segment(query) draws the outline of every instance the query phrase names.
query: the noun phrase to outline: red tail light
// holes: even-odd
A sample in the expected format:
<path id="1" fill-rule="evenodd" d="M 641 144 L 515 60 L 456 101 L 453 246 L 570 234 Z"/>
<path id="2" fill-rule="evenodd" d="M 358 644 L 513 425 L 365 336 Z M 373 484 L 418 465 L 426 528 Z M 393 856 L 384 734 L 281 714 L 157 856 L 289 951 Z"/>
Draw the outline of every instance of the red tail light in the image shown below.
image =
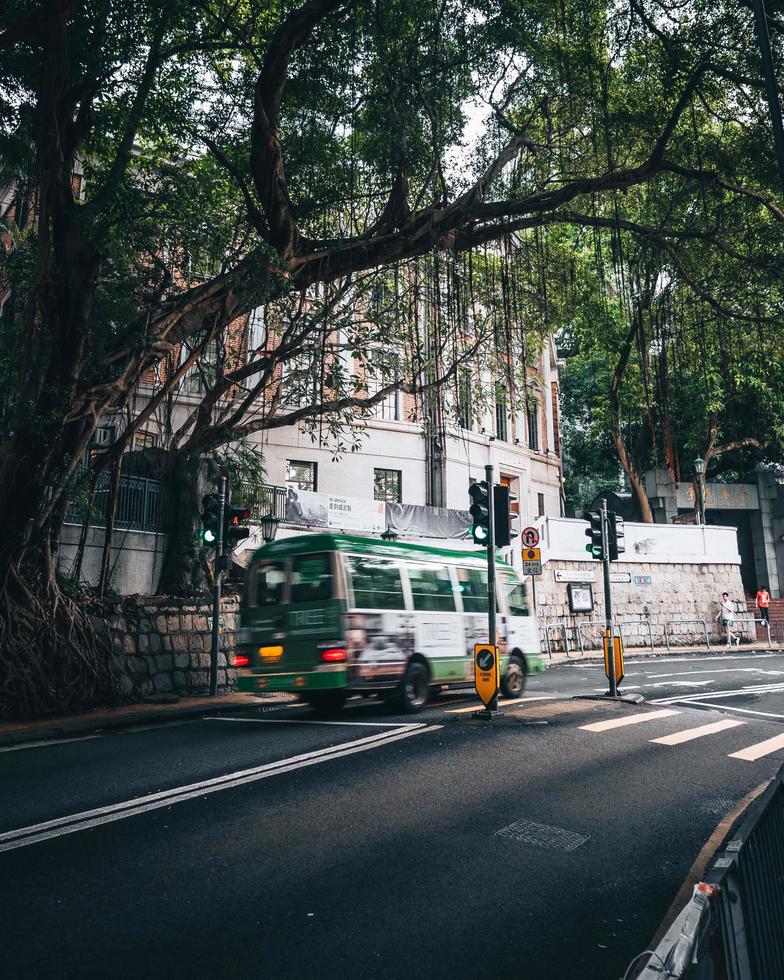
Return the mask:
<path id="1" fill-rule="evenodd" d="M 322 661 L 330 663 L 341 662 L 346 661 L 347 657 L 345 648 L 337 647 L 322 649 L 321 656 Z"/>
<path id="2" fill-rule="evenodd" d="M 235 653 L 232 657 L 232 666 L 237 667 L 245 667 L 249 665 L 250 661 L 248 656 L 244 654 Z"/>

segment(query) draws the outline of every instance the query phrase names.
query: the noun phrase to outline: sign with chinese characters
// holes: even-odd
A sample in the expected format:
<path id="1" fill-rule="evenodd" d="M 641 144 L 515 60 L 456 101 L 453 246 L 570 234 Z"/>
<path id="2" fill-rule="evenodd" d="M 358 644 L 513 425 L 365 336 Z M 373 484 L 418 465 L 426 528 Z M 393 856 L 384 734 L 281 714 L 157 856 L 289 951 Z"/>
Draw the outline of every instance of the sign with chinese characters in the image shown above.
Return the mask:
<path id="1" fill-rule="evenodd" d="M 542 575 L 541 549 L 537 548 L 525 548 L 522 550 L 523 568 L 523 575 Z"/>
<path id="2" fill-rule="evenodd" d="M 315 527 L 333 528 L 348 531 L 361 531 L 380 534 L 385 528 L 385 502 L 341 495 L 302 490 L 288 486 L 285 516 L 286 523 L 300 524 Z"/>
<path id="3" fill-rule="evenodd" d="M 559 569 L 554 572 L 555 581 L 561 583 L 576 582 L 583 583 L 596 581 L 596 573 L 594 570 L 580 571 L 575 571 Z"/>
<path id="4" fill-rule="evenodd" d="M 633 578 L 634 585 L 643 587 L 652 585 L 652 575 L 635 575 Z"/>

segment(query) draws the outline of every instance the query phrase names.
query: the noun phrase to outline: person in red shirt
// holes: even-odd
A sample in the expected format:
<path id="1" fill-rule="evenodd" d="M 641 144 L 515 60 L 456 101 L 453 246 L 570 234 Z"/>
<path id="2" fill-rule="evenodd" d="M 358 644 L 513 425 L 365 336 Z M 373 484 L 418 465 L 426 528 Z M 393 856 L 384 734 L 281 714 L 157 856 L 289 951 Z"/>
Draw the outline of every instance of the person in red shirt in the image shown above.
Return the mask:
<path id="1" fill-rule="evenodd" d="M 767 586 L 763 585 L 756 595 L 756 606 L 762 619 L 767 622 L 769 621 L 769 615 L 770 595 L 767 589 Z"/>

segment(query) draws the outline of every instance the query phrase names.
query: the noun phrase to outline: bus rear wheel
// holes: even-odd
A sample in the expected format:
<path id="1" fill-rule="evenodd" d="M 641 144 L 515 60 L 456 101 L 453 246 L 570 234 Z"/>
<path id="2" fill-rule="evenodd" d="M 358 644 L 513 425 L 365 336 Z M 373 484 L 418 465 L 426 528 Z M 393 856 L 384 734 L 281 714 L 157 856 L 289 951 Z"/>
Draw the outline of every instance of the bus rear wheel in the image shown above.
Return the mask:
<path id="1" fill-rule="evenodd" d="M 302 694 L 302 699 L 312 707 L 317 714 L 322 715 L 328 715 L 336 713 L 342 708 L 347 698 L 346 692 L 342 690 L 328 690 L 326 691 L 313 691 Z"/>
<path id="2" fill-rule="evenodd" d="M 523 694 L 525 688 L 526 678 L 525 666 L 523 660 L 517 655 L 510 656 L 506 671 L 501 681 L 501 691 L 505 698 L 510 699 L 519 699 Z"/>
<path id="3" fill-rule="evenodd" d="M 425 664 L 415 659 L 409 664 L 402 682 L 396 694 L 396 701 L 401 710 L 408 714 L 416 713 L 422 710 L 427 703 L 430 695 L 429 682 L 429 673 Z"/>

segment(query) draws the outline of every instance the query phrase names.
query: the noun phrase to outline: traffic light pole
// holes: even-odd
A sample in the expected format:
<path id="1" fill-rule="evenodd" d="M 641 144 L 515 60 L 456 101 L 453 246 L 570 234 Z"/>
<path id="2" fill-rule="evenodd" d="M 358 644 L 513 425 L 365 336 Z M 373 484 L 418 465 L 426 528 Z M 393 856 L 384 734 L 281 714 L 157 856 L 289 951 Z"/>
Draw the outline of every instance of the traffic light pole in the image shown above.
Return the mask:
<path id="1" fill-rule="evenodd" d="M 495 649 L 495 656 L 498 657 L 498 652 L 496 644 L 496 593 L 495 570 L 495 515 L 493 485 L 494 473 L 494 466 L 488 463 L 485 467 L 485 476 L 488 489 L 488 519 L 489 535 L 487 545 L 487 552 L 488 570 L 487 574 L 488 588 L 488 626 L 489 642 Z M 486 709 L 491 713 L 498 711 L 498 695 L 497 690 Z"/>
<path id="2" fill-rule="evenodd" d="M 610 580 L 609 517 L 606 499 L 602 499 L 600 511 L 601 515 L 602 556 L 606 621 L 607 659 L 608 664 L 609 696 L 617 698 L 617 688 L 615 668 L 614 632 Z"/>
<path id="3" fill-rule="evenodd" d="M 213 598 L 213 608 L 210 665 L 210 696 L 217 697 L 218 649 L 223 565 L 223 538 L 224 516 L 226 505 L 227 477 L 221 476 L 219 482 L 219 517 L 215 547 L 215 564 Z"/>

